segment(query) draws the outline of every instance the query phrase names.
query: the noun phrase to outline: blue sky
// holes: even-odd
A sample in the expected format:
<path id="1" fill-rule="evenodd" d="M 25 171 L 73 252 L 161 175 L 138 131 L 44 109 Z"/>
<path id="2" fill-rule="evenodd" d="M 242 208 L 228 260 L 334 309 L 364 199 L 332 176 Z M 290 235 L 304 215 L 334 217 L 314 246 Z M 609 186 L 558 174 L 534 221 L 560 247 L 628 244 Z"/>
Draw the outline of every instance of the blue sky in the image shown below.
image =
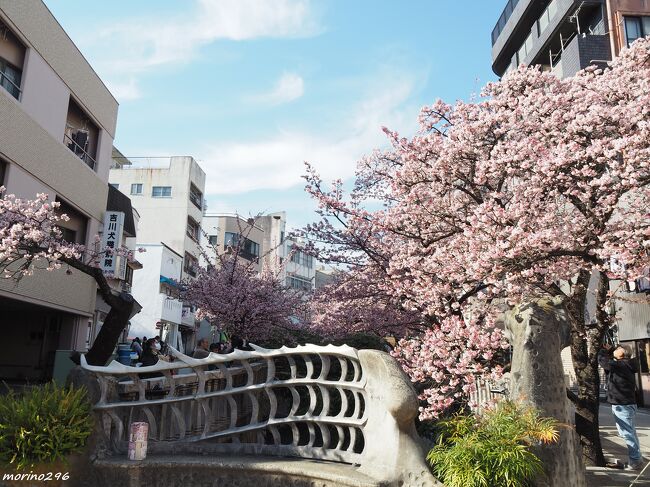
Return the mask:
<path id="1" fill-rule="evenodd" d="M 307 160 L 319 169 L 326 180 L 352 178 L 357 158 L 387 144 L 380 128 L 386 126 L 407 135 L 414 132 L 419 108 L 440 98 L 450 101 L 466 99 L 495 77 L 490 68 L 490 33 L 505 3 L 500 0 L 399 0 L 154 0 L 95 2 L 76 0 L 45 0 L 49 8 L 120 102 L 115 145 L 127 156 L 193 155 L 207 174 L 206 197 L 210 211 L 239 212 L 243 214 L 287 210 L 289 225 L 295 227 L 314 220 L 313 205 L 303 190 L 303 161 Z"/>

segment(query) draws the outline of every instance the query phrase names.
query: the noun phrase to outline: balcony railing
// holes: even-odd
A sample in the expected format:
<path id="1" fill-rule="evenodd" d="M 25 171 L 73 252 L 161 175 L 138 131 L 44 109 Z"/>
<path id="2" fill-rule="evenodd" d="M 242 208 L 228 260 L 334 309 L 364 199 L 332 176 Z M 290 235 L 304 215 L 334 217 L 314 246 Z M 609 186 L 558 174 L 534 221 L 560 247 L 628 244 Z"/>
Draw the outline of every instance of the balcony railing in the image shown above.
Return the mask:
<path id="1" fill-rule="evenodd" d="M 87 164 L 90 168 L 94 170 L 96 165 L 95 159 L 87 153 L 85 149 L 76 142 L 66 133 L 64 136 L 64 144 L 76 155 Z"/>
<path id="2" fill-rule="evenodd" d="M 520 0 L 508 0 L 508 1 L 492 32 L 491 39 L 492 37 L 492 45 L 494 45 L 505 26 L 510 17 L 519 1 Z"/>
<path id="3" fill-rule="evenodd" d="M 173 323 L 180 324 L 182 319 L 182 313 L 183 303 L 179 300 L 166 295 L 161 293 L 159 296 L 159 299 L 161 303 L 161 307 L 160 314 L 162 320 Z"/>

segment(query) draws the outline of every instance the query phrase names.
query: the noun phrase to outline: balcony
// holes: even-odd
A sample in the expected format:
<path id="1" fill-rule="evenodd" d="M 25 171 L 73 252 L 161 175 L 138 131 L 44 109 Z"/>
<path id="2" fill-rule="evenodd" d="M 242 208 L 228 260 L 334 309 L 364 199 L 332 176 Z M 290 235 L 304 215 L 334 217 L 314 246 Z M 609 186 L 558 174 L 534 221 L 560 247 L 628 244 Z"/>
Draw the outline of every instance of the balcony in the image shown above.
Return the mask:
<path id="1" fill-rule="evenodd" d="M 555 33 L 560 25 L 564 22 L 568 15 L 575 11 L 580 5 L 594 3 L 593 0 L 584 1 L 572 0 L 555 0 L 543 2 L 536 0 L 519 0 L 513 3 L 510 15 L 502 15 L 493 31 L 492 46 L 493 71 L 501 77 L 511 63 L 513 55 L 520 51 L 522 47 L 528 40 L 529 44 L 524 56 L 520 55 L 516 64 L 531 64 L 532 59 L 536 58 L 542 48 Z"/>
<path id="2" fill-rule="evenodd" d="M 194 328 L 195 326 L 195 313 L 191 311 L 191 307 L 187 306 L 183 306 L 182 311 L 182 315 L 181 324 L 188 327 Z"/>
<path id="3" fill-rule="evenodd" d="M 552 69 L 552 73 L 561 79 L 575 75 L 580 70 L 590 65 L 595 64 L 604 67 L 602 62 L 611 58 L 611 51 L 608 35 L 575 35 L 565 43 L 560 51 L 551 55 Z"/>
<path id="4" fill-rule="evenodd" d="M 92 169 L 96 170 L 96 155 L 99 137 L 99 129 L 86 112 L 70 97 L 63 141 L 64 145 Z"/>
<path id="5" fill-rule="evenodd" d="M 160 313 L 161 321 L 164 321 L 172 323 L 179 324 L 182 322 L 183 302 L 179 300 L 162 293 L 160 293 L 158 299 L 160 307 Z"/>

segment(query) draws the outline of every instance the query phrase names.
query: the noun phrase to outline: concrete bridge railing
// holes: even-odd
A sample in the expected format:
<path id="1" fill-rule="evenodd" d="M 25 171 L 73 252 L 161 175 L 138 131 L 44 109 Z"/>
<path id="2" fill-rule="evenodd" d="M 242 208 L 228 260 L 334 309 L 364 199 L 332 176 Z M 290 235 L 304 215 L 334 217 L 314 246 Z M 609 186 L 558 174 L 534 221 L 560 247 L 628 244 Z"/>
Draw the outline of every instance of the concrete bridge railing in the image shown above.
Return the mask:
<path id="1" fill-rule="evenodd" d="M 227 355 L 212 354 L 204 359 L 194 359 L 172 349 L 173 362 L 160 361 L 153 366 L 136 368 L 113 362 L 105 367 L 89 366 L 82 355 L 81 366 L 99 380 L 100 397 L 94 408 L 100 419 L 105 440 L 116 455 L 124 454 L 127 448 L 129 427 L 132 422 L 144 421 L 149 424 L 149 455 L 224 454 L 291 457 L 334 462 L 372 480 L 371 484 L 414 486 L 439 485 L 429 472 L 414 424 L 418 406 L 415 392 L 398 364 L 386 353 L 369 350 L 358 351 L 349 347 L 304 345 L 294 348 L 239 350 Z"/>

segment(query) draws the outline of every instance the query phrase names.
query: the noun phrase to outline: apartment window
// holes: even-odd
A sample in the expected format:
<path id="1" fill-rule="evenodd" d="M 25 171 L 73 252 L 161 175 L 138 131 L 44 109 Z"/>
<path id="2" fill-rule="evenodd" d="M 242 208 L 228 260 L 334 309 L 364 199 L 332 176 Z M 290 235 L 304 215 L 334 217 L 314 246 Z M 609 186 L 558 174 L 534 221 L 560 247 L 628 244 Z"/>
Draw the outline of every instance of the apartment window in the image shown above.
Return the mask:
<path id="1" fill-rule="evenodd" d="M 7 26 L 0 22 L 0 85 L 15 98 L 19 99 L 21 91 L 22 71 L 26 49 L 23 45 Z"/>
<path id="2" fill-rule="evenodd" d="M 313 266 L 313 257 L 297 249 L 291 256 L 291 262 L 310 268 L 314 267 Z"/>
<path id="3" fill-rule="evenodd" d="M 189 237 L 198 242 L 200 234 L 200 229 L 199 225 L 193 218 L 189 217 L 188 216 L 187 223 L 187 228 L 186 232 Z"/>
<path id="4" fill-rule="evenodd" d="M 194 184 L 191 184 L 190 187 L 189 199 L 195 206 L 201 210 L 202 210 L 202 194 L 199 190 Z"/>
<path id="5" fill-rule="evenodd" d="M 209 244 L 214 246 L 218 244 L 218 236 L 216 235 L 210 235 L 209 237 L 208 235 L 208 240 Z"/>
<path id="6" fill-rule="evenodd" d="M 59 204 L 59 208 L 56 210 L 58 215 L 64 214 L 68 216 L 68 221 L 59 221 L 58 226 L 62 233 L 64 240 L 71 243 L 85 244 L 88 222 L 88 218 L 69 204 L 58 197 L 55 199 Z"/>
<path id="7" fill-rule="evenodd" d="M 6 182 L 5 180 L 6 176 L 6 172 L 7 166 L 6 162 L 2 160 L 0 160 L 0 186 L 4 186 Z"/>
<path id="8" fill-rule="evenodd" d="M 194 256 L 187 252 L 186 251 L 184 261 L 184 272 L 192 277 L 196 277 L 197 273 L 198 265 L 198 260 Z"/>
<path id="9" fill-rule="evenodd" d="M 307 292 L 312 291 L 312 284 L 310 279 L 295 276 L 291 276 L 287 278 L 287 283 L 288 287 L 302 291 Z"/>
<path id="10" fill-rule="evenodd" d="M 628 46 L 636 40 L 636 39 L 650 35 L 650 16 L 625 16 L 624 20 L 626 41 Z"/>
<path id="11" fill-rule="evenodd" d="M 109 183 L 110 186 L 118 190 L 119 190 L 119 184 L 117 183 Z"/>
<path id="12" fill-rule="evenodd" d="M 256 262 L 259 258 L 260 252 L 260 248 L 259 244 L 247 238 L 243 237 L 236 233 L 226 232 L 224 242 L 224 250 L 226 250 L 230 247 L 239 247 L 239 253 L 238 255 L 245 259 Z"/>
<path id="13" fill-rule="evenodd" d="M 152 189 L 152 197 L 171 197 L 171 186 L 153 186 Z"/>
<path id="14" fill-rule="evenodd" d="M 131 184 L 131 189 L 130 194 L 133 195 L 141 195 L 143 192 L 143 184 L 141 183 L 133 183 L 135 184 Z"/>
<path id="15" fill-rule="evenodd" d="M 524 60 L 527 54 L 532 51 L 533 42 L 532 31 L 531 31 L 523 44 L 517 53 L 518 64 L 521 64 Z"/>
<path id="16" fill-rule="evenodd" d="M 92 169 L 96 169 L 96 156 L 99 134 L 99 128 L 94 123 L 86 112 L 70 97 L 63 142 L 70 150 L 87 164 Z"/>

